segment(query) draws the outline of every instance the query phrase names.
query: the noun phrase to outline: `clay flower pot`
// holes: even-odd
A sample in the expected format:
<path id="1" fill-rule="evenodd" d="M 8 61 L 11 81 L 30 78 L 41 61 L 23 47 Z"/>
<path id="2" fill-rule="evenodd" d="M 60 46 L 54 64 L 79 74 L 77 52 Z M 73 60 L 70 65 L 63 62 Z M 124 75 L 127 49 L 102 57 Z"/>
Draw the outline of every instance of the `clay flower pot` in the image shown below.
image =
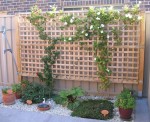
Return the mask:
<path id="1" fill-rule="evenodd" d="M 28 100 L 25 102 L 29 105 L 33 104 L 32 103 L 32 100 Z"/>
<path id="2" fill-rule="evenodd" d="M 132 119 L 131 118 L 131 114 L 132 116 L 133 109 L 127 109 L 119 108 L 120 118 L 126 120 Z"/>
<path id="3" fill-rule="evenodd" d="M 107 110 L 103 110 L 99 113 L 103 114 L 104 117 L 108 115 L 109 113 L 109 111 Z"/>
<path id="4" fill-rule="evenodd" d="M 12 90 L 7 90 L 7 93 L 2 93 L 3 104 L 6 105 L 10 105 L 15 104 L 15 98 L 16 100 L 15 95 Z"/>
<path id="5" fill-rule="evenodd" d="M 50 105 L 43 103 L 42 103 L 38 105 L 37 108 L 39 111 L 46 111 L 50 109 Z"/>
<path id="6" fill-rule="evenodd" d="M 15 92 L 16 99 L 21 99 L 21 93 Z"/>

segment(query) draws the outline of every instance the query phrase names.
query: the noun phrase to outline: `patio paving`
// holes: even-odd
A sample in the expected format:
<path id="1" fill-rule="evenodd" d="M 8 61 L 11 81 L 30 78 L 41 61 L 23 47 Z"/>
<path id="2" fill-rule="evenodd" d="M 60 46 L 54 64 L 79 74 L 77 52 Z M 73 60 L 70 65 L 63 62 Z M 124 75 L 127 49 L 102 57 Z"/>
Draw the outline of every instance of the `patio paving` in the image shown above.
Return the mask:
<path id="1" fill-rule="evenodd" d="M 144 99 L 138 99 L 136 103 L 135 116 L 135 122 L 150 122 L 150 112 L 148 108 L 148 102 L 146 98 Z"/>
<path id="2" fill-rule="evenodd" d="M 104 122 L 106 121 L 94 120 L 90 119 L 86 119 L 74 117 L 64 116 L 56 115 L 52 115 L 41 113 L 43 114 L 34 112 L 28 112 L 19 110 L 11 109 L 3 108 L 1 109 L 0 110 L 0 122 Z"/>

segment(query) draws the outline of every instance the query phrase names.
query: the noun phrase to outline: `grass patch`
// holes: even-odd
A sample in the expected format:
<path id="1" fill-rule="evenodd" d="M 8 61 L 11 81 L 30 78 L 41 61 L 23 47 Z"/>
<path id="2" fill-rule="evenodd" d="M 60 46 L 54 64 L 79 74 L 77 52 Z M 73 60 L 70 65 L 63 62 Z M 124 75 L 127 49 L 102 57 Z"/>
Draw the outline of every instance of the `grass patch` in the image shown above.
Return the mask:
<path id="1" fill-rule="evenodd" d="M 76 116 L 84 118 L 88 118 L 95 119 L 105 120 L 113 118 L 113 112 L 114 106 L 112 102 L 105 100 L 89 100 L 81 102 L 79 106 L 72 112 L 72 116 Z M 103 113 L 102 115 L 101 112 L 103 110 L 108 110 L 109 112 L 109 114 L 108 114 L 104 117 Z"/>

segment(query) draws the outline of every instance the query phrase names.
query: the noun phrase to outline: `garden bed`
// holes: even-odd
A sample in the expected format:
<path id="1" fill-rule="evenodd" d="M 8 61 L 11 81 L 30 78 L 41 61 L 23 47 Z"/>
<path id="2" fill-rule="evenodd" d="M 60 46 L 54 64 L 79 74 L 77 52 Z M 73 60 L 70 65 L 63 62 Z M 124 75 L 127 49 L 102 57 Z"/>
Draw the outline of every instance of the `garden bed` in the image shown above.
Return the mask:
<path id="1" fill-rule="evenodd" d="M 51 108 L 50 110 L 42 112 L 37 109 L 37 104 L 28 105 L 21 102 L 19 101 L 21 100 L 16 100 L 16 103 L 13 105 L 8 106 L 1 104 L 0 105 L 1 109 L 3 107 L 11 109 L 17 109 L 25 111 L 30 111 L 43 113 L 47 114 L 56 115 L 71 116 L 72 111 L 61 105 L 57 104 L 52 100 L 52 99 L 47 102 L 50 104 Z M 106 120 L 104 121 L 115 122 L 119 122 L 121 121 L 119 115 L 118 109 L 116 108 L 114 108 L 113 115 L 114 113 L 114 117 L 112 119 Z M 90 97 L 80 97 L 84 100 L 93 99 L 93 100 L 97 99 L 101 99 L 103 97 L 88 96 Z M 112 102 L 116 101 L 113 99 L 114 100 L 109 100 Z"/>

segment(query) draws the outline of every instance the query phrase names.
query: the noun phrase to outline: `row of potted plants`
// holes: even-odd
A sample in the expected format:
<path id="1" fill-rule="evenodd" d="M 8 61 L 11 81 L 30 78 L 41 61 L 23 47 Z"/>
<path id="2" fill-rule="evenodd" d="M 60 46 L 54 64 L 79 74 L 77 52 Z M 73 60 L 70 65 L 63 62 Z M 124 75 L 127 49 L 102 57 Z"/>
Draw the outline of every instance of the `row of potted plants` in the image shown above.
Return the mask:
<path id="1" fill-rule="evenodd" d="M 133 110 L 135 106 L 135 97 L 131 91 L 132 90 L 126 89 L 124 89 L 117 97 L 116 101 L 115 101 L 114 105 L 119 108 L 120 117 L 125 120 L 131 119 L 131 117 Z M 67 107 L 72 110 L 74 110 L 79 106 L 79 102 L 77 101 L 77 97 L 83 95 L 83 91 L 79 88 L 74 88 L 70 90 L 61 91 L 58 97 L 54 98 L 55 102 L 59 104 L 67 104 Z M 22 90 L 23 88 L 24 90 L 26 86 L 24 86 L 28 84 L 22 83 L 20 84 L 15 84 L 10 88 L 6 88 L 2 89 L 2 92 L 3 104 L 7 105 L 11 105 L 14 104 L 16 99 L 20 99 L 21 98 Z M 33 104 L 27 102 L 32 102 L 32 100 L 27 100 L 28 96 L 25 95 L 25 98 L 22 98 L 26 100 L 23 102 L 26 102 L 28 104 Z M 43 110 L 43 106 L 45 107 L 46 104 L 39 104 L 39 107 L 42 107 L 42 111 Z M 33 87 L 32 84 L 28 86 L 31 86 L 33 88 L 35 87 L 36 91 L 39 86 L 37 85 Z M 107 110 L 103 109 L 106 111 L 109 111 Z M 33 101 L 34 103 L 34 100 Z"/>

